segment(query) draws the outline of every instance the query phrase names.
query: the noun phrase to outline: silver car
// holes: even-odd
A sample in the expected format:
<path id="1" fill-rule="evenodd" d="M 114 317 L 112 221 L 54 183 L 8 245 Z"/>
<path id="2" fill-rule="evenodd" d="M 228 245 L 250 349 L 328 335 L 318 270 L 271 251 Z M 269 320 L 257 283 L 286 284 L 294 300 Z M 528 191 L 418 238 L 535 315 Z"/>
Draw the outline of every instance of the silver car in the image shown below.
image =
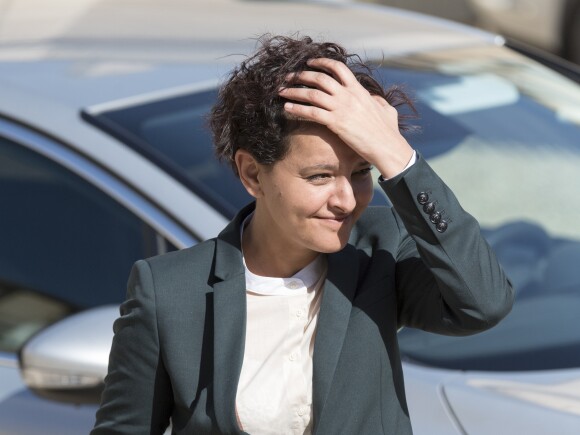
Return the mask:
<path id="1" fill-rule="evenodd" d="M 215 161 L 204 117 L 213 103 L 221 76 L 255 43 L 247 35 L 302 32 L 338 41 L 374 62 L 377 75 L 386 84 L 398 83 L 413 93 L 420 116 L 416 122 L 422 130 L 407 137 L 454 190 L 464 207 L 476 217 L 518 292 L 514 310 L 500 325 L 485 333 L 468 337 L 445 337 L 405 328 L 399 336 L 409 406 L 415 434 L 579 434 L 580 430 L 580 282 L 580 73 L 555 64 L 545 66 L 505 47 L 502 38 L 463 26 L 398 10 L 358 5 L 216 0 L 211 2 L 141 1 L 139 9 L 129 9 L 130 2 L 92 1 L 59 16 L 61 27 L 42 30 L 42 23 L 18 14 L 14 30 L 3 35 L 0 52 L 0 434 L 83 434 L 91 429 L 106 368 L 113 327 L 131 264 L 137 259 L 186 247 L 217 234 L 239 207 L 251 200 L 229 169 Z M 389 204 L 378 189 L 373 204 Z"/>

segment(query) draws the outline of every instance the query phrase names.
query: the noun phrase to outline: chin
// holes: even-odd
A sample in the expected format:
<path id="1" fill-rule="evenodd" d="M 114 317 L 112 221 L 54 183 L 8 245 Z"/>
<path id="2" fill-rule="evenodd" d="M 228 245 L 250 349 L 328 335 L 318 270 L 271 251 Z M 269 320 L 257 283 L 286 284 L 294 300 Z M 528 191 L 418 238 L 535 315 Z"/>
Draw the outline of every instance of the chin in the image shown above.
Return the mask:
<path id="1" fill-rule="evenodd" d="M 346 246 L 348 242 L 348 238 L 347 238 L 343 241 L 338 239 L 332 242 L 325 243 L 320 245 L 319 246 L 317 250 L 318 252 L 326 254 L 330 254 L 335 253 L 340 251 Z"/>

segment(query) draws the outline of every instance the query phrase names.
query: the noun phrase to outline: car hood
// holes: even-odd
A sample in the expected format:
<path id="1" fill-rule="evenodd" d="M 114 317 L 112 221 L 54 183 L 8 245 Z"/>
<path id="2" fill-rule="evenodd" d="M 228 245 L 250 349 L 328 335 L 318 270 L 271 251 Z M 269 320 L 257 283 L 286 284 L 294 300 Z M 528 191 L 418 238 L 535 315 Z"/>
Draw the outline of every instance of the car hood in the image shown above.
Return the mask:
<path id="1" fill-rule="evenodd" d="M 440 435 L 461 434 L 466 435 L 513 434 L 540 435 L 548 433 L 556 433 L 560 435 L 578 435 L 580 426 L 580 369 L 575 369 L 517 372 L 484 372 L 448 370 L 420 365 L 405 361 L 403 365 L 408 406 L 415 435 Z"/>
<path id="2" fill-rule="evenodd" d="M 520 433 L 529 435 L 555 433 L 562 435 L 580 433 L 580 369 L 541 372 L 515 373 L 465 373 L 444 381 L 442 391 L 450 410 L 465 433 L 472 435 L 499 433 L 513 434 Z"/>

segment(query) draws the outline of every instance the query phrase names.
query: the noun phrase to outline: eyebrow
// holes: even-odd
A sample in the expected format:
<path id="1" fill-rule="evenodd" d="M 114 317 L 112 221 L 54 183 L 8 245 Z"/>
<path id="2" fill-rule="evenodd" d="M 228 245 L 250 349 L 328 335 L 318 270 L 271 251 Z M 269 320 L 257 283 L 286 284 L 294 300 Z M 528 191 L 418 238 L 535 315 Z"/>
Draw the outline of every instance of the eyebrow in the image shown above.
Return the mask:
<path id="1" fill-rule="evenodd" d="M 303 168 L 302 168 L 301 172 L 303 171 L 305 172 L 313 170 L 335 170 L 339 167 L 338 166 L 333 164 L 318 164 L 310 166 Z M 357 167 L 369 166 L 371 164 L 368 162 L 363 160 L 356 164 Z"/>
<path id="2" fill-rule="evenodd" d="M 318 170 L 333 170 L 337 169 L 337 165 L 329 164 L 317 164 L 315 165 L 314 165 L 302 168 L 302 171 L 307 172 L 305 171 Z"/>

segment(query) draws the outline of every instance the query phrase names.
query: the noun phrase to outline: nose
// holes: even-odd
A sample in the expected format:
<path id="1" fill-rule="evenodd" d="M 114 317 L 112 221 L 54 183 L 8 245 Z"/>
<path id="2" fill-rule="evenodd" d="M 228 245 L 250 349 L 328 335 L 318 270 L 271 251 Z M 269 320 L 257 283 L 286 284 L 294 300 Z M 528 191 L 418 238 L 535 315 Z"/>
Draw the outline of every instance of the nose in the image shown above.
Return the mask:
<path id="1" fill-rule="evenodd" d="M 356 205 L 356 199 L 355 194 L 351 180 L 346 177 L 339 177 L 336 179 L 335 190 L 329 201 L 329 206 L 340 211 L 342 213 L 349 213 L 353 211 Z"/>

